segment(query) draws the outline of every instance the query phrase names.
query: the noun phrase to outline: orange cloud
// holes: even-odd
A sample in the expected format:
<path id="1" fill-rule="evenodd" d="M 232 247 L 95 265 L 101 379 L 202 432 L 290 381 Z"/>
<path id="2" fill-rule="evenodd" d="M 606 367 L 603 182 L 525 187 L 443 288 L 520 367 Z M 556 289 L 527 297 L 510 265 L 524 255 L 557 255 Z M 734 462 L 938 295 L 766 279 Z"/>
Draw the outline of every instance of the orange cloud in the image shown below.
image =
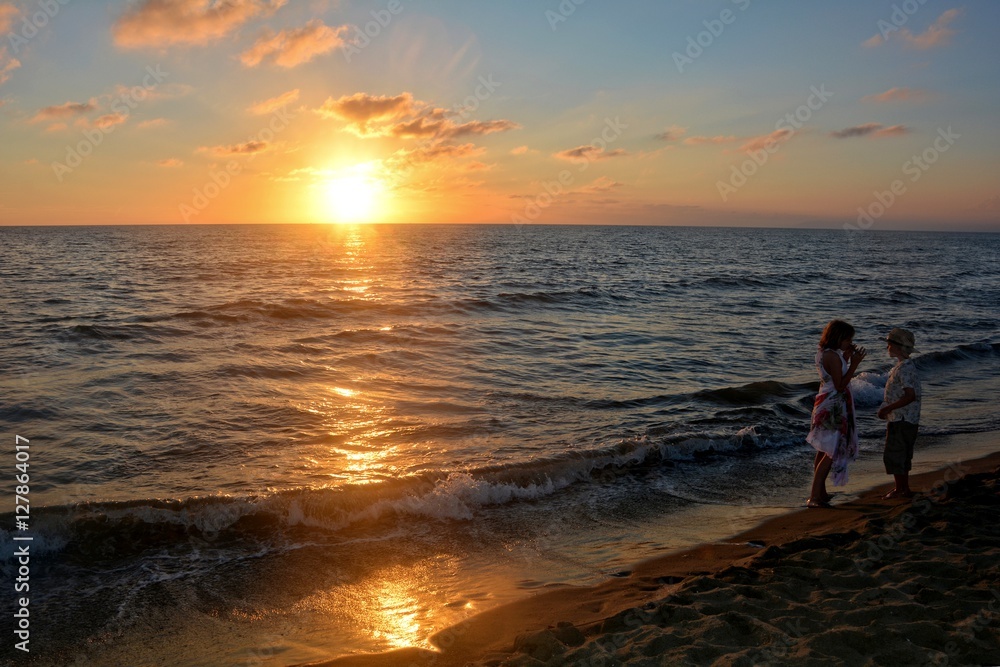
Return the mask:
<path id="1" fill-rule="evenodd" d="M 287 0 L 226 0 L 220 3 L 213 0 L 143 0 L 124 13 L 115 23 L 112 29 L 115 43 L 122 48 L 166 47 L 174 45 L 202 45 L 223 37 L 253 18 L 270 13 L 286 4 Z"/>
<path id="2" fill-rule="evenodd" d="M 443 138 L 454 138 L 472 135 L 483 135 L 512 130 L 522 127 L 513 121 L 505 120 L 491 120 L 489 121 L 473 121 L 456 125 L 452 124 L 451 121 L 444 121 L 444 126 L 440 132 L 439 136 Z"/>
<path id="3" fill-rule="evenodd" d="M 682 142 L 685 145 L 692 146 L 708 144 L 721 144 L 734 142 L 739 139 L 735 136 L 726 136 L 718 135 L 714 137 L 698 136 L 689 137 Z"/>
<path id="4" fill-rule="evenodd" d="M 20 60 L 8 55 L 6 46 L 2 46 L 0 49 L 0 84 L 5 83 L 10 77 L 10 73 L 21 66 Z"/>
<path id="5" fill-rule="evenodd" d="M 881 103 L 894 102 L 917 101 L 924 101 L 927 97 L 926 91 L 904 88 L 894 87 L 882 93 L 866 96 L 862 100 L 867 101 Z"/>
<path id="6" fill-rule="evenodd" d="M 677 140 L 686 133 L 686 128 L 675 125 L 668 128 L 663 132 L 655 136 L 655 138 L 664 141 L 675 141 Z"/>
<path id="7" fill-rule="evenodd" d="M 128 118 L 128 114 L 114 113 L 99 116 L 94 122 L 94 126 L 103 130 L 108 130 L 118 125 L 126 122 Z"/>
<path id="8" fill-rule="evenodd" d="M 373 96 L 363 93 L 342 97 L 338 100 L 328 99 L 317 113 L 328 118 L 335 117 L 348 122 L 348 130 L 362 137 L 389 136 L 400 138 L 422 138 L 431 141 L 446 141 L 462 137 L 492 134 L 521 128 L 520 124 L 507 120 L 473 121 L 457 124 L 450 118 L 460 113 L 435 107 L 416 101 L 410 93 L 405 92 L 393 97 Z"/>
<path id="9" fill-rule="evenodd" d="M 430 120 L 426 117 L 419 117 L 409 121 L 398 123 L 387 131 L 394 136 L 405 138 L 409 138 L 432 137 L 441 132 L 445 122 L 441 120 Z"/>
<path id="10" fill-rule="evenodd" d="M 246 67 L 256 67 L 269 58 L 279 67 L 292 68 L 307 62 L 346 44 L 341 35 L 348 31 L 347 25 L 334 28 L 327 26 L 319 19 L 314 19 L 300 29 L 283 30 L 276 34 L 270 31 L 240 56 L 241 60 Z"/>
<path id="11" fill-rule="evenodd" d="M 169 124 L 171 122 L 164 118 L 157 118 L 140 122 L 137 126 L 140 129 L 148 129 L 161 127 Z"/>
<path id="12" fill-rule="evenodd" d="M 168 158 L 160 160 L 155 163 L 158 166 L 166 168 L 177 168 L 182 166 L 185 164 L 182 160 L 175 158 Z"/>
<path id="13" fill-rule="evenodd" d="M 368 136 L 374 133 L 369 128 L 369 123 L 398 119 L 414 113 L 414 100 L 411 94 L 405 92 L 394 97 L 382 96 L 372 96 L 361 92 L 350 96 L 343 96 L 336 100 L 330 97 L 317 112 L 328 119 L 332 117 L 347 121 L 351 131 L 360 136 Z"/>
<path id="14" fill-rule="evenodd" d="M 452 160 L 462 158 L 479 156 L 485 153 L 485 149 L 469 142 L 461 145 L 445 144 L 439 144 L 421 147 L 411 150 L 400 150 L 387 160 L 387 166 L 395 170 L 399 171 L 408 166 L 413 166 L 443 160 Z"/>
<path id="15" fill-rule="evenodd" d="M 121 84 L 116 85 L 113 93 L 102 95 L 102 99 L 109 101 L 116 100 L 157 101 L 171 99 L 188 95 L 194 91 L 194 87 L 190 85 L 177 83 L 163 83 L 152 87 L 140 86 L 129 86 Z"/>
<path id="16" fill-rule="evenodd" d="M 571 161 L 585 160 L 588 161 L 600 160 L 623 156 L 629 154 L 623 149 L 616 149 L 612 151 L 607 151 L 592 145 L 584 145 L 575 148 L 562 151 L 554 154 L 555 158 Z"/>
<path id="17" fill-rule="evenodd" d="M 268 150 L 272 146 L 268 143 L 259 141 L 249 141 L 242 144 L 226 145 L 222 145 L 211 147 L 200 147 L 197 152 L 208 153 L 218 157 L 239 156 L 254 155 Z"/>
<path id="18" fill-rule="evenodd" d="M 739 150 L 745 152 L 753 152 L 770 148 L 770 147 L 788 140 L 793 136 L 794 131 L 788 128 L 782 128 L 768 134 L 750 138 Z"/>
<path id="19" fill-rule="evenodd" d="M 908 134 L 911 130 L 904 125 L 898 124 L 880 129 L 873 134 L 876 137 L 898 136 Z"/>
<path id="20" fill-rule="evenodd" d="M 947 45 L 957 31 L 948 26 L 962 13 L 959 9 L 951 9 L 946 11 L 923 33 L 915 34 L 906 27 L 900 27 L 901 21 L 897 24 L 886 24 L 879 34 L 872 37 L 863 44 L 868 47 L 874 47 L 886 42 L 892 34 L 898 32 L 898 36 L 908 48 L 924 50 Z"/>
<path id="21" fill-rule="evenodd" d="M 897 125 L 886 127 L 878 123 L 867 123 L 862 125 L 846 128 L 842 130 L 832 132 L 830 136 L 838 139 L 862 137 L 869 136 L 874 138 L 879 137 L 896 136 L 909 133 L 910 129 L 902 125 Z"/>
<path id="22" fill-rule="evenodd" d="M 0 3 L 0 33 L 7 33 L 13 24 L 14 17 L 19 14 L 19 10 L 13 4 L 7 3 Z"/>
<path id="23" fill-rule="evenodd" d="M 578 193 L 589 194 L 604 192 L 619 188 L 624 187 L 623 183 L 615 181 L 607 176 L 602 176 L 591 183 L 574 191 Z"/>
<path id="24" fill-rule="evenodd" d="M 68 118 L 73 116 L 86 114 L 96 110 L 96 101 L 93 99 L 85 103 L 67 102 L 61 105 L 50 106 L 39 110 L 36 114 L 29 122 L 33 123 L 61 118 Z"/>
<path id="25" fill-rule="evenodd" d="M 253 104 L 248 110 L 251 114 L 258 115 L 267 115 L 299 100 L 300 89 L 294 89 L 276 97 L 260 102 Z"/>

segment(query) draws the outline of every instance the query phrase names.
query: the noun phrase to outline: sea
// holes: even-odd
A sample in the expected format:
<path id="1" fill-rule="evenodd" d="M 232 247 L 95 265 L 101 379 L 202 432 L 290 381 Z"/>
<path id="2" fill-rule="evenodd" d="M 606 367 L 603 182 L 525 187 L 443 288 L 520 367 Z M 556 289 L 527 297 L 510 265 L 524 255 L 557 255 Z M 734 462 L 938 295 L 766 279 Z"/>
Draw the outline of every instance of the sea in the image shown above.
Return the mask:
<path id="1" fill-rule="evenodd" d="M 875 417 L 891 361 L 880 338 L 897 325 L 914 331 L 924 396 L 915 470 L 992 451 L 1000 421 L 1000 234 L 738 228 L 499 225 L 208 225 L 180 226 L 0 227 L 0 427 L 4 505 L 0 523 L 2 665 L 287 665 L 412 646 L 431 648 L 430 636 L 490 607 L 546 590 L 624 576 L 639 561 L 736 534 L 769 516 L 799 508 L 808 493 L 813 451 L 804 441 L 818 381 L 814 358 L 821 329 L 833 317 L 851 322 L 869 353 L 851 387 L 858 409 L 862 453 L 834 505 L 888 479 L 880 467 L 884 424 Z M 17 576 L 29 577 L 30 654 L 16 649 Z"/>

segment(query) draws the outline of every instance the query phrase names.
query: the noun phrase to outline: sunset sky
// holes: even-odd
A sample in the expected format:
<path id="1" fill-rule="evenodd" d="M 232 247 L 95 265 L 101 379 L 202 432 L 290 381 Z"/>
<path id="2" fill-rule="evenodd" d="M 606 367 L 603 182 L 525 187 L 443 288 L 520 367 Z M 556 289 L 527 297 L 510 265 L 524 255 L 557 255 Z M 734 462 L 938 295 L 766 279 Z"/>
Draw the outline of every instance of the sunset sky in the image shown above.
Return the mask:
<path id="1" fill-rule="evenodd" d="M 928 0 L 816 2 L 747 0 L 610 2 L 591 0 L 477 2 L 466 0 L 339 0 L 0 0 L 0 224 L 72 224 L 380 222 L 489 222 L 805 226 L 836 227 L 859 220 L 871 228 L 1000 229 L 1000 40 L 1000 3 L 988 0 L 951 3 Z"/>

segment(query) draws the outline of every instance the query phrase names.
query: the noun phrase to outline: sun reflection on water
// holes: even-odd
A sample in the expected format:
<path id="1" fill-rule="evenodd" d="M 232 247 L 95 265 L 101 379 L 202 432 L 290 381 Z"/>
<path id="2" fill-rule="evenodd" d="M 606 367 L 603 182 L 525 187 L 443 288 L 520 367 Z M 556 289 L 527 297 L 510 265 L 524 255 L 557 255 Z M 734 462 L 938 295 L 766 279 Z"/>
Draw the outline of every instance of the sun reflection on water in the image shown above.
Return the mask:
<path id="1" fill-rule="evenodd" d="M 436 633 L 459 622 L 477 611 L 471 602 L 461 600 L 462 604 L 449 604 L 443 592 L 436 587 L 443 572 L 437 568 L 444 566 L 446 570 L 450 564 L 433 557 L 430 562 L 410 565 L 390 565 L 361 580 L 322 591 L 301 600 L 295 605 L 295 612 L 323 616 L 335 627 L 345 623 L 361 632 L 372 641 L 372 648 L 381 651 L 405 648 L 436 649 L 429 639 Z"/>

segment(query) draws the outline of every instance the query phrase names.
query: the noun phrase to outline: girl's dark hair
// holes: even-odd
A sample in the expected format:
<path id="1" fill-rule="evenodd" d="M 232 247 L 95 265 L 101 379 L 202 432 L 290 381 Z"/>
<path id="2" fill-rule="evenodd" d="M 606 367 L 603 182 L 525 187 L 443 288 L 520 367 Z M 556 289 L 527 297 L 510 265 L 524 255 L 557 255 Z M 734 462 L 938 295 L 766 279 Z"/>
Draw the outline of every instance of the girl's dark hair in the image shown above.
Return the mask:
<path id="1" fill-rule="evenodd" d="M 824 349 L 838 349 L 845 339 L 853 339 L 855 334 L 855 330 L 851 325 L 844 321 L 835 319 L 829 322 L 824 329 L 819 342 L 819 346 Z"/>

